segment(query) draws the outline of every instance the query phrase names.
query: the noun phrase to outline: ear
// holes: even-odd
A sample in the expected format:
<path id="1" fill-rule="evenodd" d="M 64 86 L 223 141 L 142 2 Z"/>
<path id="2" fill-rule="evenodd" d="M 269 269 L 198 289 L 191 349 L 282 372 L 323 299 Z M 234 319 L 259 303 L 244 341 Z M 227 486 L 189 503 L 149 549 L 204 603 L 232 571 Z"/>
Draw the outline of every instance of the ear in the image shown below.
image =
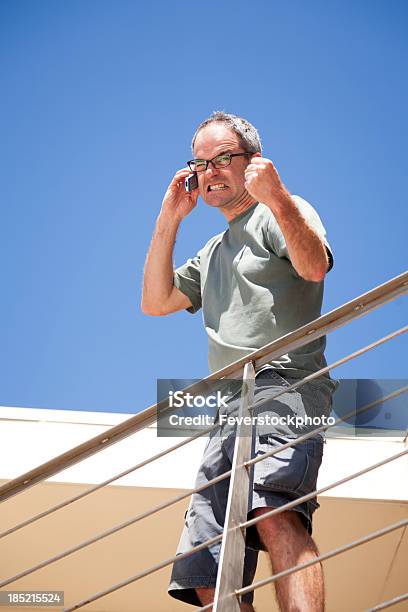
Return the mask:
<path id="1" fill-rule="evenodd" d="M 255 157 L 262 157 L 262 156 L 260 152 L 256 152 L 252 154 L 252 158 L 251 159 Z"/>

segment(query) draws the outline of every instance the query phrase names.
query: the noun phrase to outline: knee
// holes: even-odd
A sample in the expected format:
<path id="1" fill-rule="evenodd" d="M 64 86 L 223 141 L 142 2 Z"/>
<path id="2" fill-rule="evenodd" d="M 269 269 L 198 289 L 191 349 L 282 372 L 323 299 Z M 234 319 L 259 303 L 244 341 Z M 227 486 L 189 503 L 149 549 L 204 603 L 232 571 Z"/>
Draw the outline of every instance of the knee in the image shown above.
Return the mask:
<path id="1" fill-rule="evenodd" d="M 262 541 L 273 539 L 285 539 L 290 540 L 294 539 L 307 541 L 311 539 L 309 534 L 298 513 L 291 511 L 287 511 L 268 517 L 256 524 L 259 535 Z M 253 511 L 255 516 L 261 516 L 270 510 L 270 508 L 259 508 Z"/>
<path id="2" fill-rule="evenodd" d="M 258 530 L 263 529 L 267 526 L 269 531 L 278 531 L 281 533 L 283 529 L 287 529 L 299 531 L 299 533 L 307 532 L 307 531 L 300 517 L 298 512 L 290 511 L 285 511 L 280 513 L 270 516 L 259 522 L 256 526 Z M 255 517 L 261 516 L 269 512 L 272 508 L 258 508 L 253 511 Z"/>

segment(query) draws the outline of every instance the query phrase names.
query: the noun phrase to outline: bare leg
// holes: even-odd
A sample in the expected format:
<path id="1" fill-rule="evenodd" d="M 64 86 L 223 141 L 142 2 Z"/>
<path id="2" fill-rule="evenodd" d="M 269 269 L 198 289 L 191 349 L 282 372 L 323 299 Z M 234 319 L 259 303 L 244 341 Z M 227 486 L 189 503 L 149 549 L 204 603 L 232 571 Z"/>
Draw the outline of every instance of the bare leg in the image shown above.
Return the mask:
<path id="1" fill-rule="evenodd" d="M 269 553 L 274 574 L 294 566 L 316 558 L 319 554 L 316 545 L 304 526 L 298 513 L 291 511 L 286 511 L 264 520 L 257 524 L 258 532 Z M 324 612 L 324 584 L 323 569 L 320 562 L 303 570 L 294 573 L 275 582 L 276 595 L 282 612 Z M 253 511 L 256 517 L 267 512 L 272 508 L 259 508 Z"/>
<path id="2" fill-rule="evenodd" d="M 202 604 L 205 605 L 212 602 L 214 598 L 215 589 L 211 588 L 196 588 L 196 592 Z M 240 608 L 241 612 L 255 612 L 255 610 L 251 604 L 245 603 L 241 603 Z"/>

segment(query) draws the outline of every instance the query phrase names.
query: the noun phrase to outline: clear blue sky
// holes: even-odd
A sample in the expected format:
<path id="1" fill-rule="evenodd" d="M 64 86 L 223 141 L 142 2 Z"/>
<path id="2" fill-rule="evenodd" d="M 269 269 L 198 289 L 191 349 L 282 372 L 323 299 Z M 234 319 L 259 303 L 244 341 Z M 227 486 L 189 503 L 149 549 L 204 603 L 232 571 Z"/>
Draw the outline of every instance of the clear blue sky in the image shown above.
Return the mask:
<path id="1" fill-rule="evenodd" d="M 180 313 L 162 318 L 145 317 L 140 310 L 140 290 L 145 256 L 164 191 L 173 174 L 190 156 L 189 142 L 196 125 L 215 109 L 243 115 L 256 125 L 263 139 L 265 155 L 273 160 L 289 190 L 309 200 L 320 213 L 335 254 L 335 267 L 327 277 L 323 313 L 403 272 L 407 266 L 407 120 L 407 2 L 382 0 L 322 2 L 228 1 L 196 3 L 76 0 L 70 2 L 5 0 L 0 3 L 1 195 L 0 405 L 104 411 L 137 412 L 155 401 L 156 379 L 201 377 L 207 374 L 207 346 L 200 314 Z M 406 324 L 407 299 L 401 299 L 328 336 L 327 360 L 332 361 Z M 407 339 L 403 337 L 336 371 L 338 377 L 407 378 Z M 225 226 L 224 217 L 201 202 L 181 228 L 174 259 L 178 266 Z"/>

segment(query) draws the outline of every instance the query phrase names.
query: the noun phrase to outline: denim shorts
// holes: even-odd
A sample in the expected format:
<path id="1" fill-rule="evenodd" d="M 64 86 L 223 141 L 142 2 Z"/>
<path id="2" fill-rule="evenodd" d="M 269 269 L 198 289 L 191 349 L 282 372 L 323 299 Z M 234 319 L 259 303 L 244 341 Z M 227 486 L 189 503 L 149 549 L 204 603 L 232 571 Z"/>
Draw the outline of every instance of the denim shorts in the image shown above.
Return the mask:
<path id="1" fill-rule="evenodd" d="M 309 439 L 255 464 L 251 472 L 248 506 L 248 518 L 252 518 L 254 508 L 277 508 L 315 490 L 323 453 L 324 440 L 321 435 L 316 434 Z M 192 495 L 189 507 L 184 516 L 184 526 L 176 555 L 180 554 L 222 533 L 229 488 L 229 478 Z M 267 370 L 256 378 L 254 406 L 263 401 L 261 410 L 275 414 L 284 408 L 299 413 L 305 409 L 316 414 L 329 413 L 331 401 L 330 393 L 320 393 L 318 386 L 314 388 L 307 384 L 294 391 L 286 392 L 277 400 L 265 401 L 269 395 L 274 395 L 295 381 L 284 379 L 273 370 Z M 201 605 L 194 589 L 202 587 L 215 588 L 221 543 L 218 543 L 174 563 L 169 588 L 169 595 L 193 605 Z M 224 432 L 221 436 L 219 431 L 209 436 L 196 481 L 196 488 L 231 469 L 235 439 L 234 432 Z M 259 456 L 296 438 L 296 432 L 286 436 L 277 429 L 253 428 L 252 437 L 252 457 Z M 247 529 L 243 587 L 251 584 L 255 574 L 259 550 L 264 550 L 255 525 Z M 315 497 L 290 509 L 298 513 L 307 531 L 312 534 L 312 514 L 319 506 Z M 243 601 L 253 603 L 253 592 L 243 596 Z"/>

